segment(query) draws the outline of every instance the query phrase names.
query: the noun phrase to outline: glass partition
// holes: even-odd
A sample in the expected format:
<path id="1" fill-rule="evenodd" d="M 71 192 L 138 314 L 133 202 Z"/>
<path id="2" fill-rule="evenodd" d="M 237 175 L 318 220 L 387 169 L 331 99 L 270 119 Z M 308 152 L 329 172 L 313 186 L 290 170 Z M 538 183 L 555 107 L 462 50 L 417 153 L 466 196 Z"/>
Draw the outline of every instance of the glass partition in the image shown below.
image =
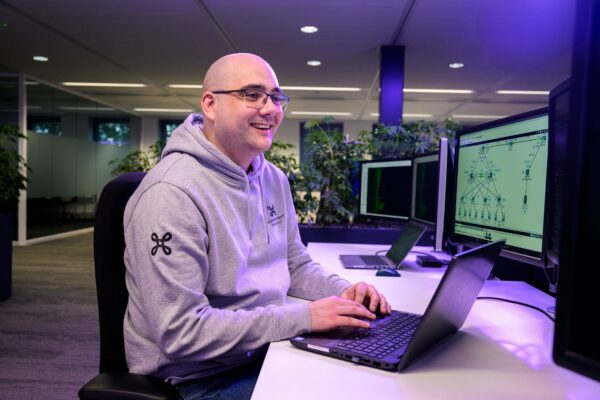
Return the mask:
<path id="1" fill-rule="evenodd" d="M 111 172 L 114 168 L 110 161 L 123 158 L 127 153 L 139 147 L 141 122 L 138 117 L 29 79 L 26 83 L 27 93 L 27 158 L 30 169 L 27 197 L 27 240 L 85 228 L 92 227 L 97 200 L 103 187 L 113 176 Z"/>

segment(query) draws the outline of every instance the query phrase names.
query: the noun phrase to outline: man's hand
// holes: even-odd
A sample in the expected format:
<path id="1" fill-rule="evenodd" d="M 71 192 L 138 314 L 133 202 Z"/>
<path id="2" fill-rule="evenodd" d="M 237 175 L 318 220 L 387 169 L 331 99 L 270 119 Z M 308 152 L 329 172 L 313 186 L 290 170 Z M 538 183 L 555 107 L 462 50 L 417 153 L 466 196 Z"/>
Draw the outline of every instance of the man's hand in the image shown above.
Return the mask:
<path id="1" fill-rule="evenodd" d="M 346 289 L 342 294 L 342 297 L 348 299 L 353 300 L 358 303 L 367 306 L 371 312 L 376 313 L 378 306 L 381 313 L 386 314 L 391 314 L 392 309 L 384 296 L 373 286 L 363 282 L 359 282 L 354 284 Z"/>
<path id="2" fill-rule="evenodd" d="M 375 319 L 375 315 L 364 307 L 361 303 L 335 296 L 333 296 L 308 303 L 309 307 L 311 322 L 311 331 L 314 332 L 326 331 L 341 327 L 348 327 L 369 328 L 371 324 L 359 318 Z"/>

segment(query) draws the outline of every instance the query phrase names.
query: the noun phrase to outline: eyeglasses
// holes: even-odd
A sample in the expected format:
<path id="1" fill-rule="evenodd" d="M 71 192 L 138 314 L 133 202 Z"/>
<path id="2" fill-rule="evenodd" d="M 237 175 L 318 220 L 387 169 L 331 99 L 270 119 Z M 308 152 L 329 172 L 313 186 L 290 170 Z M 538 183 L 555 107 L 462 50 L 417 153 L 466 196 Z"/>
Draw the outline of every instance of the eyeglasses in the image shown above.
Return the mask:
<path id="1" fill-rule="evenodd" d="M 256 109 L 261 109 L 266 103 L 269 96 L 274 105 L 280 107 L 284 112 L 291 98 L 281 93 L 268 93 L 260 89 L 252 89 L 225 90 L 215 91 L 211 92 L 215 94 L 221 94 L 240 93 L 245 101 L 246 106 Z"/>

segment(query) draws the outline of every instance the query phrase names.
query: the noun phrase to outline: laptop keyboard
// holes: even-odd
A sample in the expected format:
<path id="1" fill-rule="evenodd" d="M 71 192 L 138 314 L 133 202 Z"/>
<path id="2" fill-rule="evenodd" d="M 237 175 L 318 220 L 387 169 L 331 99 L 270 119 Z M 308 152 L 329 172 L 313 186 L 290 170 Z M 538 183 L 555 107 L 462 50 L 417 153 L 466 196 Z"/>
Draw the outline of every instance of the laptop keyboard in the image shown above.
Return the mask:
<path id="1" fill-rule="evenodd" d="M 374 323 L 370 329 L 360 329 L 338 343 L 335 348 L 342 351 L 356 354 L 362 356 L 374 358 L 382 358 L 392 353 L 408 343 L 415 331 L 423 316 L 393 311 L 391 315 L 381 320 Z"/>
<path id="2" fill-rule="evenodd" d="M 383 259 L 379 256 L 364 255 L 360 257 L 365 264 L 368 265 L 388 265 L 382 260 Z"/>

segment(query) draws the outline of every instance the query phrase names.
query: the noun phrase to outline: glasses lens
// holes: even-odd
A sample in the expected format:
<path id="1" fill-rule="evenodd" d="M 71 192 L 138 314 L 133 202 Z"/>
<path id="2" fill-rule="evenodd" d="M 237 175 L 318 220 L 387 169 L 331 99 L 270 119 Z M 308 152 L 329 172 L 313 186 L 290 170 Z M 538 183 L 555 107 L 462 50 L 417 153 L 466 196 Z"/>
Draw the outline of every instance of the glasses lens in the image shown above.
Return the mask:
<path id="1" fill-rule="evenodd" d="M 271 97 L 271 99 L 274 105 L 280 107 L 284 112 L 290 99 L 285 95 L 276 93 L 272 94 L 268 94 L 262 91 L 253 89 L 247 89 L 243 91 L 244 98 L 247 106 L 253 108 L 260 109 L 265 105 L 267 101 L 267 97 Z"/>
<path id="2" fill-rule="evenodd" d="M 271 97 L 273 101 L 274 104 L 281 107 L 284 111 L 287 106 L 289 99 L 286 95 L 280 94 L 272 94 Z"/>
<path id="3" fill-rule="evenodd" d="M 255 108 L 261 108 L 265 101 L 266 94 L 260 91 L 254 90 L 244 90 L 243 92 L 245 101 L 250 107 Z"/>

